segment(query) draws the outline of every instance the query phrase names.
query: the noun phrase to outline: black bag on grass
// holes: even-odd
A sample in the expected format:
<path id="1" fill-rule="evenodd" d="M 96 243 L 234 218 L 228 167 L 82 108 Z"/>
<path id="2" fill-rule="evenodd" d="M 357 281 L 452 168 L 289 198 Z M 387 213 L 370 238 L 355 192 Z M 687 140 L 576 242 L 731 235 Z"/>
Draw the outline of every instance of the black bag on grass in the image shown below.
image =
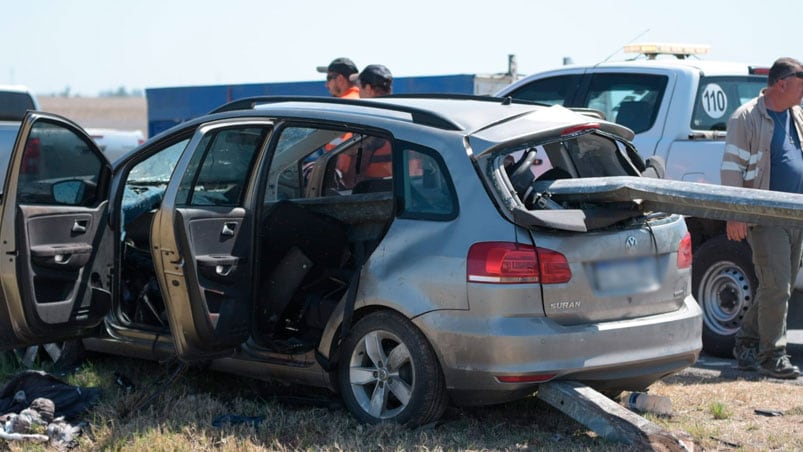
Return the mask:
<path id="1" fill-rule="evenodd" d="M 0 415 L 12 412 L 17 413 L 30 406 L 33 401 L 38 398 L 46 398 L 52 400 L 55 409 L 54 416 L 58 417 L 63 416 L 67 419 L 75 419 L 99 400 L 101 393 L 100 388 L 94 388 L 80 387 L 67 384 L 54 376 L 41 371 L 24 371 L 14 376 L 8 381 L 0 392 Z"/>

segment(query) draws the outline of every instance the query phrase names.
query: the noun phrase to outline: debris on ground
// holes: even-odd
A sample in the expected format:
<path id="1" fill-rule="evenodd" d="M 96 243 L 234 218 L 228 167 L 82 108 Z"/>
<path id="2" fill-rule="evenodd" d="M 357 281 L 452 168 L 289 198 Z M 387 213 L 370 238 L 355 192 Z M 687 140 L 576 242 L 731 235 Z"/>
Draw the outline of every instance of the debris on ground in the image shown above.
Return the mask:
<path id="1" fill-rule="evenodd" d="M 67 384 L 56 377 L 41 371 L 23 371 L 10 379 L 0 391 L 0 413 L 5 413 L 0 416 L 0 438 L 9 441 L 27 441 L 43 443 L 48 442 L 57 449 L 69 448 L 75 445 L 83 423 L 73 423 L 76 418 L 99 400 L 101 392 L 99 388 L 80 387 Z"/>
<path id="2" fill-rule="evenodd" d="M 768 409 L 756 409 L 755 408 L 754 413 L 759 415 L 771 417 L 783 416 L 785 414 L 781 411 Z"/>
<path id="3" fill-rule="evenodd" d="M 228 414 L 218 416 L 212 421 L 212 425 L 217 428 L 221 428 L 228 425 L 250 424 L 254 427 L 258 427 L 266 418 L 265 416 L 248 416 Z"/>

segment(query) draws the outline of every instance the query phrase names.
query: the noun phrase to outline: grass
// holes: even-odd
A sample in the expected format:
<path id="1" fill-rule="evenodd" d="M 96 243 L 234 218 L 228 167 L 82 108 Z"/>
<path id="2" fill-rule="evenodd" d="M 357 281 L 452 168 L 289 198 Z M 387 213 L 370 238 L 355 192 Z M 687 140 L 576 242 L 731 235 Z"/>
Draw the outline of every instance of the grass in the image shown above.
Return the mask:
<path id="1" fill-rule="evenodd" d="M 694 438 L 696 444 L 706 450 L 742 448 L 746 450 L 803 450 L 803 386 L 780 383 L 772 380 L 758 379 L 754 381 L 722 379 L 714 375 L 706 377 L 683 375 L 675 375 L 651 386 L 651 393 L 672 397 L 675 414 L 669 419 L 655 419 L 656 423 L 673 432 L 686 432 Z M 756 410 L 777 410 L 783 412 L 783 416 L 769 417 L 756 414 Z"/>
<path id="2" fill-rule="evenodd" d="M 0 352 L 0 378 L 3 382 L 16 373 L 19 369 L 19 361 L 12 352 Z"/>
<path id="3" fill-rule="evenodd" d="M 714 420 L 722 420 L 730 418 L 732 414 L 732 412 L 725 403 L 718 401 L 712 401 L 709 405 L 709 411 L 712 415 Z"/>
<path id="4" fill-rule="evenodd" d="M 624 445 L 605 441 L 585 427 L 534 397 L 499 406 L 472 408 L 450 408 L 440 422 L 414 429 L 391 425 L 360 425 L 348 414 L 337 397 L 326 391 L 312 388 L 269 383 L 198 369 L 188 369 L 172 384 L 168 384 L 169 369 L 160 363 L 103 356 L 92 356 L 84 365 L 63 377 L 70 384 L 99 387 L 104 391 L 101 401 L 81 418 L 88 423 L 75 450 L 149 451 L 200 450 L 216 449 L 222 451 L 263 450 L 387 451 L 518 450 L 628 450 Z M 675 416 L 650 419 L 672 432 L 685 432 L 707 450 L 740 446 L 747 449 L 803 449 L 803 387 L 764 382 L 719 382 L 670 379 L 652 386 L 649 392 L 672 397 Z M 775 418 L 757 416 L 751 411 L 758 407 L 782 409 L 786 416 Z M 251 417 L 249 422 L 214 425 L 218 416 L 227 415 Z M 115 383 L 115 372 L 133 381 L 134 390 L 127 390 Z M 8 444 L 11 450 L 49 450 L 26 444 Z M 0 362 L 0 372 L 7 376 L 19 370 Z M 732 412 L 728 417 L 717 419 L 718 413 Z"/>

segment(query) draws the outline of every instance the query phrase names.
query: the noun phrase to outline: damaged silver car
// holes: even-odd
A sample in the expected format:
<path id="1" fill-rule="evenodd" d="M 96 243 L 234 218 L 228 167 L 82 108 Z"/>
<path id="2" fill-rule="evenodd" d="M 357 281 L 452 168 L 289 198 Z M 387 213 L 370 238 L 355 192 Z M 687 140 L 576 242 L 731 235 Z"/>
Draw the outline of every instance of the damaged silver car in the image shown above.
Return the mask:
<path id="1" fill-rule="evenodd" d="M 111 165 L 82 129 L 63 117 L 37 112 L 27 114 L 10 161 L 2 201 L 0 236 L 3 307 L 0 311 L 0 343 L 9 348 L 81 337 L 86 349 L 148 359 L 176 356 L 186 363 L 205 363 L 212 369 L 267 379 L 325 387 L 340 393 L 349 411 L 360 421 L 424 424 L 438 419 L 448 405 L 488 405 L 527 396 L 549 380 L 578 380 L 608 393 L 640 389 L 695 362 L 701 348 L 701 311 L 690 293 L 691 242 L 681 215 L 654 210 L 640 200 L 583 198 L 581 190 L 560 190 L 560 184 L 603 178 L 660 176 L 660 164 L 644 163 L 630 143 L 632 131 L 586 113 L 488 98 L 412 96 L 366 100 L 262 98 L 239 101 L 158 135 Z"/>

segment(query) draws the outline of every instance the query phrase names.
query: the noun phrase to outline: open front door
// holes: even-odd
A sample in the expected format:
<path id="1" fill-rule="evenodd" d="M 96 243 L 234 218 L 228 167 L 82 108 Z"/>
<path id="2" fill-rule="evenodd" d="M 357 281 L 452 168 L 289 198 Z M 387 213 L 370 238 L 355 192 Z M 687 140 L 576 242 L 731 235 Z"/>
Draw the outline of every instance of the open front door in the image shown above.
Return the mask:
<path id="1" fill-rule="evenodd" d="M 186 361 L 202 360 L 230 354 L 250 336 L 253 290 L 251 286 L 254 265 L 254 240 L 255 230 L 252 199 L 256 161 L 268 138 L 271 127 L 271 123 L 250 121 L 245 124 L 240 120 L 201 129 L 193 139 L 177 166 L 161 206 L 154 219 L 151 232 L 154 260 L 161 289 L 165 299 L 171 330 L 179 357 Z"/>
<path id="2" fill-rule="evenodd" d="M 111 176 L 110 164 L 90 138 L 75 124 L 57 116 L 30 111 L 23 121 L 13 150 L 0 165 L 8 163 L 0 213 L 0 303 L 0 347 L 7 349 L 81 336 L 100 323 L 110 308 L 112 295 L 110 290 L 114 248 L 111 242 L 113 238 L 107 223 L 108 192 Z"/>

